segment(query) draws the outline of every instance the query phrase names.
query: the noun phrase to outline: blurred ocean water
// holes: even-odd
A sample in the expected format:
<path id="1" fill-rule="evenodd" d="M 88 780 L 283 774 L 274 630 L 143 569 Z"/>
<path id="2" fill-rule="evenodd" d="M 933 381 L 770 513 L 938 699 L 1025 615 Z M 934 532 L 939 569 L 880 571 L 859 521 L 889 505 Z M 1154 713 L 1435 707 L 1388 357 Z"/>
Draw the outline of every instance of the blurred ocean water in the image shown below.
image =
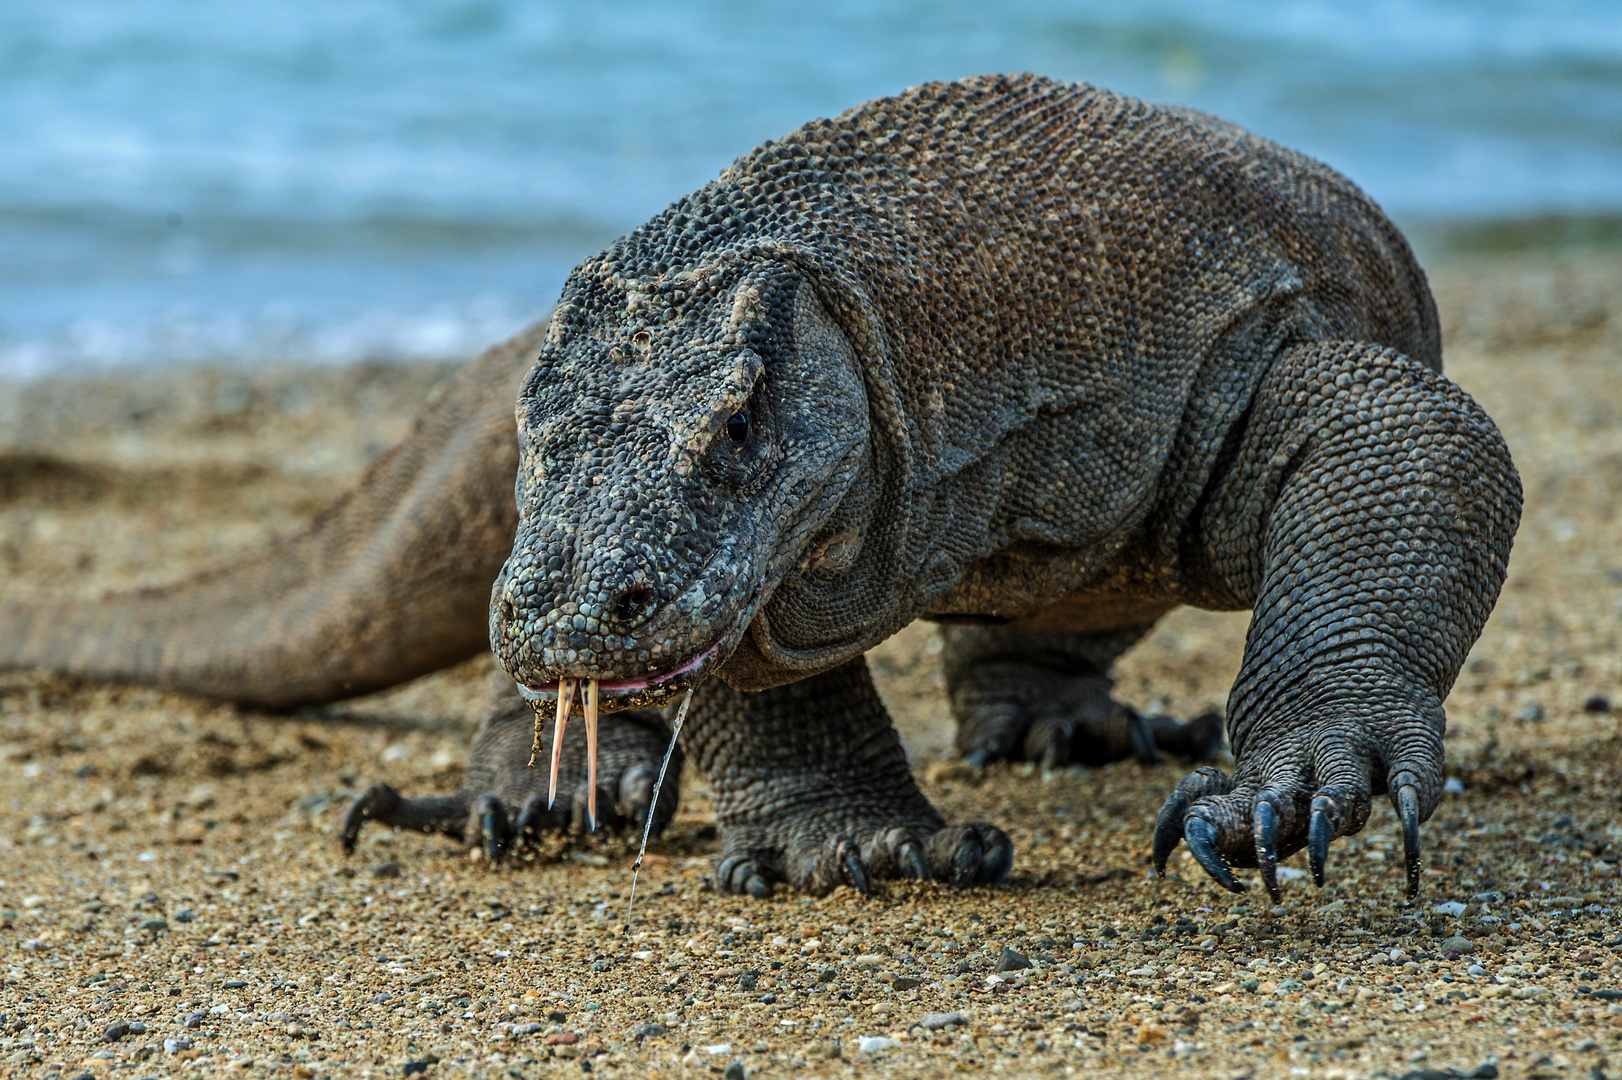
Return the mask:
<path id="1" fill-rule="evenodd" d="M 538 0 L 282 0 L 270 5 L 205 4 L 194 0 L 27 0 L 0 6 L 0 379 L 149 364 L 331 362 L 466 355 L 545 313 L 570 267 L 767 137 L 920 81 L 1023 69 L 1208 109 L 1330 162 L 1406 222 L 1622 213 L 1622 4 L 1614 0 L 1276 0 L 1003 0 L 762 5 L 715 0 L 568 4 Z"/>

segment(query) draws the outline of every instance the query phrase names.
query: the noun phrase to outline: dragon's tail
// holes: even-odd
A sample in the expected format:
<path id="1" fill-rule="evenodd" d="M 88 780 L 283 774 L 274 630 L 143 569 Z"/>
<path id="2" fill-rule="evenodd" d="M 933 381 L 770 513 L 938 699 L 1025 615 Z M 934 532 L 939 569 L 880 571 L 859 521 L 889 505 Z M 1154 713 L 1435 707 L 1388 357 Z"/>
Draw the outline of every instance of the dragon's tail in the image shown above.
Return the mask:
<path id="1" fill-rule="evenodd" d="M 522 380 L 540 347 L 544 323 L 487 352 L 438 390 L 405 439 L 371 466 L 356 485 L 306 527 L 266 550 L 166 587 L 113 595 L 93 603 L 47 603 L 0 607 L 0 669 L 39 668 L 100 679 L 158 684 L 228 700 L 278 707 L 337 700 L 386 687 L 459 661 L 487 647 L 489 591 L 513 542 L 517 520 L 513 490 L 517 464 L 514 404 Z"/>

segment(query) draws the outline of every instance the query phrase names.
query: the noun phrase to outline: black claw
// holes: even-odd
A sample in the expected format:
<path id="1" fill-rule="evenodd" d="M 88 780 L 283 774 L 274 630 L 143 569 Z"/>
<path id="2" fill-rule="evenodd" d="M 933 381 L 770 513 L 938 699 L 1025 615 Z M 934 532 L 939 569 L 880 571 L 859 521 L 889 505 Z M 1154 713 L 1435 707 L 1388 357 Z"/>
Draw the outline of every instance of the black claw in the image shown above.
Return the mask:
<path id="1" fill-rule="evenodd" d="M 963 842 L 954 854 L 952 883 L 954 887 L 965 888 L 974 884 L 978 876 L 983 854 L 983 849 L 978 837 L 970 837 Z"/>
<path id="2" fill-rule="evenodd" d="M 532 844 L 538 839 L 541 828 L 542 816 L 544 812 L 544 802 L 539 794 L 532 794 L 525 799 L 514 825 L 514 849 L 525 847 Z"/>
<path id="3" fill-rule="evenodd" d="M 1420 890 L 1421 855 L 1419 840 L 1419 793 L 1412 784 L 1404 784 L 1399 788 L 1397 802 L 1402 825 L 1407 883 L 1406 891 L 1409 899 L 1417 897 Z"/>
<path id="4" fill-rule="evenodd" d="M 1323 808 L 1314 808 L 1311 815 L 1308 834 L 1309 863 L 1315 886 L 1321 888 L 1325 882 L 1325 866 L 1333 829 L 1328 813 Z"/>
<path id="5" fill-rule="evenodd" d="M 993 756 L 989 750 L 983 749 L 979 749 L 966 754 L 964 760 L 973 767 L 983 769 L 992 761 Z"/>
<path id="6" fill-rule="evenodd" d="M 1189 794 L 1181 789 L 1173 791 L 1161 808 L 1155 824 L 1153 838 L 1153 863 L 1158 875 L 1164 876 L 1168 859 L 1183 837 L 1184 818 L 1191 801 Z"/>
<path id="7" fill-rule="evenodd" d="M 370 816 L 366 798 L 363 794 L 354 800 L 346 813 L 341 832 L 341 846 L 346 855 L 353 854 L 357 845 L 359 835 L 364 823 Z"/>
<path id="8" fill-rule="evenodd" d="M 1146 718 L 1133 712 L 1129 721 L 1132 744 L 1137 761 L 1146 766 L 1157 764 L 1160 760 L 1152 726 Z"/>
<path id="9" fill-rule="evenodd" d="M 772 885 L 759 874 L 752 874 L 745 883 L 745 890 L 750 895 L 758 899 L 765 899 L 771 897 L 773 890 Z"/>
<path id="10" fill-rule="evenodd" d="M 851 884 L 863 897 L 872 897 L 872 890 L 864 866 L 858 854 L 853 853 L 846 856 L 843 864 Z"/>
<path id="11" fill-rule="evenodd" d="M 486 857 L 492 865 L 500 860 L 507 845 L 507 835 L 508 819 L 504 808 L 498 800 L 491 796 L 482 796 L 479 801 L 478 806 L 481 836 Z"/>
<path id="12" fill-rule="evenodd" d="M 1257 858 L 1265 887 L 1271 899 L 1276 903 L 1281 898 L 1277 882 L 1277 843 L 1278 821 L 1276 809 L 1270 801 L 1262 800 L 1257 803 L 1254 811 L 1253 828 Z"/>
<path id="13" fill-rule="evenodd" d="M 927 882 L 933 878 L 921 846 L 916 840 L 909 839 L 902 844 L 897 856 L 897 861 L 904 874 L 912 879 Z"/>
<path id="14" fill-rule="evenodd" d="M 1217 883 L 1231 892 L 1240 893 L 1246 891 L 1246 887 L 1235 879 L 1226 861 L 1218 849 L 1216 827 L 1203 817 L 1191 816 L 1186 819 L 1183 826 L 1184 838 L 1190 850 L 1200 864 Z"/>

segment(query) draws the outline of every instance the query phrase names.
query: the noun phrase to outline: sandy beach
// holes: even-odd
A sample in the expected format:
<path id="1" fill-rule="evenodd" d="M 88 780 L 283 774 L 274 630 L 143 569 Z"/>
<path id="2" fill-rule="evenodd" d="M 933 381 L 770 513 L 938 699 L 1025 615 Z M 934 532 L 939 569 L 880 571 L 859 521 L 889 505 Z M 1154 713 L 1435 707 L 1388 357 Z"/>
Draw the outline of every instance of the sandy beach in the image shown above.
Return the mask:
<path id="1" fill-rule="evenodd" d="M 633 913 L 626 908 L 634 846 L 622 838 L 553 840 L 538 855 L 493 868 L 445 839 L 373 829 L 346 859 L 335 836 L 348 799 L 375 778 L 415 793 L 456 788 L 488 657 L 369 698 L 281 716 L 147 688 L 89 685 L 39 673 L 0 673 L 0 1075 L 366 1077 L 711 1076 L 1172 1073 L 1198 1077 L 1589 1078 L 1622 1069 L 1622 258 L 1616 251 L 1449 257 L 1431 271 L 1446 330 L 1448 373 L 1481 401 L 1505 432 L 1526 486 L 1526 510 L 1503 597 L 1448 701 L 1448 796 L 1426 827 L 1422 899 L 1403 901 L 1400 833 L 1383 803 L 1362 833 L 1333 845 L 1326 889 L 1313 889 L 1301 855 L 1286 863 L 1283 903 L 1222 892 L 1180 851 L 1165 881 L 1149 873 L 1150 823 L 1186 764 L 1041 773 L 1002 764 L 979 774 L 954 760 L 933 629 L 916 624 L 871 657 L 924 789 L 951 818 L 983 817 L 1007 827 L 1018 851 L 1012 881 L 989 891 L 886 882 L 871 901 L 849 891 L 748 902 L 708 892 L 704 880 L 718 840 L 700 780 L 688 776 L 682 813 L 650 850 Z M 158 584 L 255 548 L 313 515 L 400 435 L 445 368 L 425 365 L 154 372 L 0 387 L 0 602 Z M 1187 717 L 1222 704 L 1240 659 L 1246 615 L 1176 611 L 1121 664 L 1119 694 L 1139 707 Z"/>

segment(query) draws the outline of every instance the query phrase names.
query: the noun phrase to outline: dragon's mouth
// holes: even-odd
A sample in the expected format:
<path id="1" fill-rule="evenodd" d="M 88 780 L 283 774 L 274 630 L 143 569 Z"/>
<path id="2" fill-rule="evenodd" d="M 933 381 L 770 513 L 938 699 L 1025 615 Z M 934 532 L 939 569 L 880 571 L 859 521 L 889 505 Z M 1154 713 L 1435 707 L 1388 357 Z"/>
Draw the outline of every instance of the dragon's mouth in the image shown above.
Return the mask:
<path id="1" fill-rule="evenodd" d="M 609 712 L 660 705 L 675 693 L 689 689 L 708 668 L 720 649 L 722 641 L 718 640 L 689 660 L 670 670 L 621 679 L 605 680 L 575 679 L 564 678 L 559 681 L 537 685 L 519 684 L 519 692 L 536 709 L 556 704 L 562 684 L 593 684 L 601 706 Z"/>
<path id="2" fill-rule="evenodd" d="M 690 690 L 708 671 L 724 643 L 724 639 L 715 642 L 691 659 L 672 669 L 624 679 L 608 680 L 563 677 L 557 682 L 538 685 L 518 684 L 518 689 L 537 714 L 535 740 L 530 761 L 532 767 L 540 751 L 541 719 L 548 704 L 555 708 L 550 770 L 548 810 L 555 800 L 563 737 L 577 691 L 581 691 L 587 735 L 588 771 L 588 818 L 592 831 L 596 828 L 596 771 L 598 716 L 604 704 L 612 711 L 657 705 L 677 693 Z"/>

